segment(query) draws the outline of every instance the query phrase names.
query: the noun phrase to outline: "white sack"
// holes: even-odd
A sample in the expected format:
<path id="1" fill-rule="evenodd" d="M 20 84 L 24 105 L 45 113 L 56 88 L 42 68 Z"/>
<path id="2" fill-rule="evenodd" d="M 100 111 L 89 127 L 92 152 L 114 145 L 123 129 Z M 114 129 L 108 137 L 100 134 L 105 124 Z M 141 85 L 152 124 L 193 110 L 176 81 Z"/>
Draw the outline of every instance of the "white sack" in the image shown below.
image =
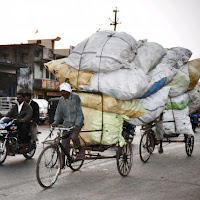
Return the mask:
<path id="1" fill-rule="evenodd" d="M 137 49 L 137 54 L 133 62 L 136 66 L 140 67 L 147 73 L 157 65 L 162 56 L 166 53 L 166 49 L 163 48 L 160 44 L 152 42 L 146 42 L 142 44 L 142 46 Z"/>
<path id="2" fill-rule="evenodd" d="M 195 88 L 188 92 L 187 92 L 189 96 L 190 99 L 188 107 L 189 107 L 189 114 L 191 114 L 195 112 L 200 109 L 200 82 L 198 82 L 198 83 L 195 87 Z"/>
<path id="3" fill-rule="evenodd" d="M 163 88 L 154 94 L 144 99 L 141 99 L 139 100 L 140 102 L 143 106 L 147 113 L 138 118 L 131 118 L 128 122 L 133 125 L 140 126 L 140 125 L 144 125 L 153 121 L 163 112 L 165 105 L 168 100 L 169 87 L 163 87 Z"/>
<path id="4" fill-rule="evenodd" d="M 155 69 L 151 70 L 147 75 L 149 76 L 151 80 L 148 86 L 148 90 L 147 91 L 141 98 L 145 98 L 151 95 L 159 90 L 163 87 L 170 82 L 171 82 L 175 75 L 177 71 L 176 69 L 167 64 L 166 64 L 161 63 L 157 65 Z"/>
<path id="5" fill-rule="evenodd" d="M 166 110 L 174 109 L 177 110 L 182 110 L 186 108 L 188 106 L 189 102 L 189 95 L 186 93 L 185 93 L 181 95 L 176 97 L 170 98 L 169 96 L 168 101 L 166 104 L 165 107 Z"/>
<path id="6" fill-rule="evenodd" d="M 169 94 L 169 96 L 174 97 L 178 96 L 186 92 L 188 88 L 190 81 L 189 73 L 188 68 L 188 64 L 184 65 L 177 71 L 177 72 L 173 79 L 167 86 L 171 87 Z"/>
<path id="7" fill-rule="evenodd" d="M 189 114 L 189 109 L 187 106 L 185 109 L 181 110 L 165 110 L 164 114 L 163 115 L 163 129 L 166 135 L 167 134 L 175 134 L 173 133 L 181 134 L 194 135 L 191 124 Z M 175 128 L 176 125 L 176 130 Z M 173 122 L 174 121 L 176 122 Z"/>
<path id="8" fill-rule="evenodd" d="M 192 54 L 193 53 L 189 50 L 181 47 L 175 47 L 170 49 L 169 49 L 162 59 L 161 62 L 161 63 L 165 63 L 170 65 L 175 68 L 178 69 L 182 66 L 187 63 Z"/>
<path id="9" fill-rule="evenodd" d="M 142 69 L 121 69 L 116 71 L 105 73 L 96 73 L 91 77 L 90 82 L 90 86 L 86 86 L 81 85 L 80 87 L 81 87 L 87 91 L 99 91 L 105 94 L 121 100 L 129 100 L 139 98 L 147 91 L 148 81 L 148 77 L 144 72 Z"/>
<path id="10" fill-rule="evenodd" d="M 106 31 L 99 31 L 94 34 L 77 45 L 66 60 L 65 63 L 77 69 L 81 70 L 85 70 L 97 72 L 105 72 L 117 70 L 121 68 L 125 68 L 130 67 L 129 63 L 131 63 L 134 59 L 137 46 L 136 40 L 131 36 L 124 32 Z"/>

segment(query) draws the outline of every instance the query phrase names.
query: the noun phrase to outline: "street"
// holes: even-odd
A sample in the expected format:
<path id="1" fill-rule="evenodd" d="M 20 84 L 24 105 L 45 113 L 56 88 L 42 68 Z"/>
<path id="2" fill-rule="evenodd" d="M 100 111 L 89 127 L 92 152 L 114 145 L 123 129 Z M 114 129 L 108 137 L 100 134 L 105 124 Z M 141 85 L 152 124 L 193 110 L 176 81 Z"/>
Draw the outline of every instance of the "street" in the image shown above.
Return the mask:
<path id="1" fill-rule="evenodd" d="M 196 128 L 194 150 L 191 157 L 187 157 L 185 150 L 185 143 L 163 143 L 164 154 L 159 154 L 156 146 L 153 154 L 147 163 L 142 163 L 139 156 L 139 142 L 141 137 L 139 127 L 136 130 L 136 135 L 133 142 L 133 163 L 131 173 L 126 177 L 122 177 L 118 172 L 115 159 L 100 160 L 94 161 L 85 161 L 81 169 L 77 172 L 73 172 L 68 168 L 63 170 L 56 183 L 49 189 L 44 190 L 38 183 L 36 179 L 36 165 L 37 159 L 42 149 L 42 142 L 48 133 L 49 125 L 40 125 L 39 129 L 42 133 L 39 137 L 39 143 L 36 153 L 32 159 L 26 160 L 21 154 L 14 157 L 8 156 L 6 160 L 0 168 L 0 200 L 33 200 L 37 199 L 42 200 L 62 200 L 68 199 L 73 200 L 106 200 L 110 199 L 121 200 L 175 200 L 200 200 L 200 128 Z M 107 150 L 107 153 L 116 153 L 112 150 Z"/>

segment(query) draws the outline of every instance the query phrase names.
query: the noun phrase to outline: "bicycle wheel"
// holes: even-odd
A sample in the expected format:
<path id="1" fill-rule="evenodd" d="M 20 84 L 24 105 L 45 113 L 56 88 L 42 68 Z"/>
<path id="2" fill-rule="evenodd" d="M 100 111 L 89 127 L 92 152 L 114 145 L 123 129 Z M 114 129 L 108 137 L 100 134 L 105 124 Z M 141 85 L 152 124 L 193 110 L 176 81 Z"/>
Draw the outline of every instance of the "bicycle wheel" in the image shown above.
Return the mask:
<path id="1" fill-rule="evenodd" d="M 155 147 L 154 140 L 153 136 L 150 133 L 144 132 L 141 138 L 140 143 L 139 149 L 140 157 L 141 161 L 145 163 L 148 161 Z"/>
<path id="2" fill-rule="evenodd" d="M 189 156 L 191 156 L 193 151 L 194 145 L 194 136 L 188 135 L 186 136 L 185 137 L 185 146 L 186 154 Z"/>
<path id="3" fill-rule="evenodd" d="M 0 139 L 0 165 L 4 162 L 7 156 L 7 147 L 5 146 L 4 150 L 3 148 L 4 140 Z"/>
<path id="4" fill-rule="evenodd" d="M 38 183 L 44 188 L 48 188 L 52 186 L 56 181 L 60 172 L 61 168 L 61 156 L 60 152 L 57 148 L 57 146 L 51 145 L 44 148 L 39 157 L 37 162 L 36 175 Z"/>
<path id="5" fill-rule="evenodd" d="M 70 168 L 74 171 L 78 171 L 82 166 L 84 162 L 84 160 L 76 160 L 77 157 L 79 152 L 78 151 L 80 150 L 73 148 L 71 148 L 70 151 L 70 156 L 72 159 L 72 160 L 69 165 Z"/>
<path id="6" fill-rule="evenodd" d="M 117 154 L 117 167 L 118 171 L 121 176 L 126 176 L 130 173 L 132 165 L 133 156 L 132 152 L 132 148 L 131 143 L 128 143 L 126 142 L 123 147 L 118 147 Z"/>

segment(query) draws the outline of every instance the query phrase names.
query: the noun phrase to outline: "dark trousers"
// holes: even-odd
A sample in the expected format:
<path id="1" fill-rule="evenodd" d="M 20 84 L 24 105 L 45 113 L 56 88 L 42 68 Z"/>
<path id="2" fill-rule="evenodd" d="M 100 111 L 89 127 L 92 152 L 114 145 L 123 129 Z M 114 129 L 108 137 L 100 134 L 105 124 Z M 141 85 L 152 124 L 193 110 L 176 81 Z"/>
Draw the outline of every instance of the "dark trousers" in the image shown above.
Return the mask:
<path id="1" fill-rule="evenodd" d="M 22 143 L 26 143 L 30 142 L 29 129 L 30 131 L 30 123 L 27 123 L 23 122 L 25 123 L 20 123 L 18 124 L 19 134 L 19 138 Z"/>
<path id="2" fill-rule="evenodd" d="M 69 154 L 70 148 L 70 138 L 73 142 L 73 147 L 75 148 L 79 148 L 80 146 L 80 140 L 78 136 L 82 127 L 83 126 L 79 127 L 76 131 L 75 129 L 72 133 L 66 132 L 68 131 L 63 131 L 63 132 L 62 136 L 66 136 L 68 135 L 70 136 L 62 140 L 62 144 L 65 148 L 65 149 Z M 65 154 L 63 153 L 62 153 L 63 155 Z"/>

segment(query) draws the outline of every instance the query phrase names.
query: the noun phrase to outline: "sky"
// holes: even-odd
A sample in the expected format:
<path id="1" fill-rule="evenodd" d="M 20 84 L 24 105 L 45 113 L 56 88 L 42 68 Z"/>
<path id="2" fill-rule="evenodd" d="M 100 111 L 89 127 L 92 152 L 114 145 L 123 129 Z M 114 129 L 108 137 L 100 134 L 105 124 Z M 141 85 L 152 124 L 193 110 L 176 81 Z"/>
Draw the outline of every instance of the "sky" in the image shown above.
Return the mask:
<path id="1" fill-rule="evenodd" d="M 37 39 L 52 39 L 58 36 L 61 37 L 61 41 L 56 42 L 55 47 L 59 49 L 62 48 L 68 48 L 72 45 L 75 46 L 80 42 L 94 33 L 99 30 L 112 30 L 115 28 L 109 24 L 114 20 L 114 9 L 120 10 L 117 14 L 118 22 L 122 23 L 117 25 L 117 32 L 125 32 L 131 35 L 137 40 L 146 39 L 150 42 L 155 42 L 160 44 L 165 48 L 170 48 L 179 46 L 191 50 L 193 54 L 190 60 L 200 58 L 200 0 L 16 0 L 0 0 L 1 4 L 1 8 L 0 17 L 1 21 L 0 44 L 12 44 L 27 43 L 28 40 Z"/>

